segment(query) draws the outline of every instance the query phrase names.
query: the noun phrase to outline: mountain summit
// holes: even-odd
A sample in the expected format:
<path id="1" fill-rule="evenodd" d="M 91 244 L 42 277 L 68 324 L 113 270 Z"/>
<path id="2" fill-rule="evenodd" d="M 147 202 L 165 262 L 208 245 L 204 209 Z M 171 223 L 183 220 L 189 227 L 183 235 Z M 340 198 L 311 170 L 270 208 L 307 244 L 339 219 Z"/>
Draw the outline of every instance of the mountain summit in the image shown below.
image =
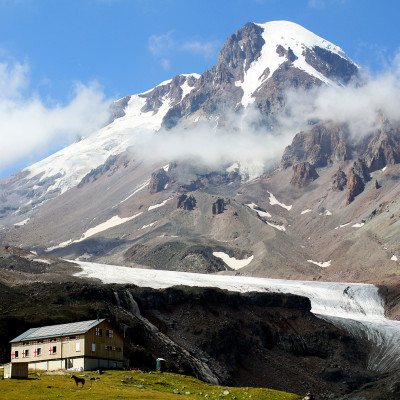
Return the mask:
<path id="1" fill-rule="evenodd" d="M 271 117 L 285 106 L 285 91 L 290 88 L 296 89 L 301 88 L 305 89 L 324 84 L 334 86 L 346 85 L 357 76 L 359 68 L 344 52 L 341 48 L 323 39 L 297 24 L 286 21 L 274 21 L 263 24 L 248 23 L 241 29 L 227 39 L 219 54 L 217 65 L 203 74 L 189 95 L 180 103 L 171 108 L 165 116 L 163 123 L 167 128 L 174 127 L 181 119 L 208 118 L 210 114 L 217 115 L 228 107 L 234 111 L 252 105 L 259 109 L 267 117 Z"/>

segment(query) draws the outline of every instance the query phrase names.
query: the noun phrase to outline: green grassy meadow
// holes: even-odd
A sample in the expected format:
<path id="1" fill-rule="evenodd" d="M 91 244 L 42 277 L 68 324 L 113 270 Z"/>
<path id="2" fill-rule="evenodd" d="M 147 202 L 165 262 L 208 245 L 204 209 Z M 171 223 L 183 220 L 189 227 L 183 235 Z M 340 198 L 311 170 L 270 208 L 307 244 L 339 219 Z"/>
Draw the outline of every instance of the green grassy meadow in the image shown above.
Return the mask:
<path id="1" fill-rule="evenodd" d="M 121 399 L 152 400 L 161 399 L 165 400 L 174 399 L 186 400 L 194 399 L 281 400 L 300 400 L 301 396 L 267 389 L 249 388 L 235 388 L 215 386 L 205 383 L 191 377 L 168 373 L 145 373 L 137 371 L 106 371 L 100 375 L 94 372 L 75 372 L 76 376 L 85 378 L 86 382 L 83 388 L 77 387 L 74 380 L 70 378 L 71 374 L 65 375 L 50 375 L 46 373 L 30 372 L 28 379 L 8 379 L 0 380 L 0 400 L 20 400 L 27 399 L 32 400 L 41 399 L 81 399 L 102 400 Z"/>

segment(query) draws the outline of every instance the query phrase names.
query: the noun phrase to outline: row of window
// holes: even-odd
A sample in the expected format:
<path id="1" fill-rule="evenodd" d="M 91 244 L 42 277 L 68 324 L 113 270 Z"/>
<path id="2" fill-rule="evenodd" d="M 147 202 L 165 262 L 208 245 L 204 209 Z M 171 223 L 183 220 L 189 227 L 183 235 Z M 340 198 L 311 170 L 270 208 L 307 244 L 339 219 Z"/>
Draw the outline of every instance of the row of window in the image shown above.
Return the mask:
<path id="1" fill-rule="evenodd" d="M 41 344 L 57 342 L 60 342 L 62 338 L 58 337 L 57 338 L 53 338 L 40 340 L 30 341 L 22 342 L 23 347 L 24 346 Z M 68 336 L 63 338 L 65 342 L 66 341 L 76 340 L 80 339 L 80 336 L 79 335 L 75 335 L 73 336 Z"/>
<path id="2" fill-rule="evenodd" d="M 105 337 L 109 337 L 112 338 L 113 336 L 113 330 L 109 329 L 111 330 L 105 330 Z M 103 329 L 101 328 L 96 328 L 95 331 L 96 336 L 102 336 L 103 332 Z"/>
<path id="3" fill-rule="evenodd" d="M 40 348 L 35 348 L 33 352 L 34 357 L 37 357 L 42 355 L 42 349 Z M 21 353 L 22 358 L 28 358 L 30 355 L 30 350 L 28 349 L 24 349 Z M 20 351 L 16 350 L 11 353 L 11 355 L 12 359 L 19 358 L 19 352 Z M 55 346 L 51 346 L 49 349 L 49 354 L 56 354 L 57 350 L 57 347 Z"/>
<path id="4" fill-rule="evenodd" d="M 120 351 L 121 351 L 121 348 L 118 347 L 105 345 L 105 350 Z"/>
<path id="5" fill-rule="evenodd" d="M 105 345 L 105 350 L 120 351 L 121 351 L 121 348 L 113 346 Z M 33 352 L 35 358 L 42 355 L 42 349 L 40 348 L 35 348 Z M 49 355 L 52 355 L 57 354 L 57 346 L 50 346 L 49 349 Z M 22 358 L 28 358 L 30 353 L 29 349 L 25 349 L 21 352 Z M 16 350 L 15 351 L 11 353 L 11 358 L 14 359 L 19 358 L 19 352 L 20 351 Z M 81 349 L 81 344 L 82 343 L 78 342 L 75 345 L 75 351 L 80 353 Z M 92 352 L 96 352 L 96 345 L 94 342 L 92 345 Z"/>

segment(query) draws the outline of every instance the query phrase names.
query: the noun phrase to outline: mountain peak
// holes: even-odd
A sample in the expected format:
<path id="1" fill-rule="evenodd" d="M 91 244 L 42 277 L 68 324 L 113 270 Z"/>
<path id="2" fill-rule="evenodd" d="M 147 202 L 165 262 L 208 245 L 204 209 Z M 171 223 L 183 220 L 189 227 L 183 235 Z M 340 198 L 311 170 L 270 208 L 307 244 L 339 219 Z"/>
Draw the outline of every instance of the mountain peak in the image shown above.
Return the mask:
<path id="1" fill-rule="evenodd" d="M 313 47 L 315 46 L 323 48 L 332 52 L 351 62 L 351 60 L 340 47 L 326 40 L 310 31 L 298 24 L 293 22 L 283 20 L 281 21 L 272 21 L 260 24 L 259 22 L 254 24 L 264 29 L 264 35 L 272 41 L 276 41 L 283 45 L 284 42 L 288 46 L 294 47 L 303 45 L 309 47 Z"/>

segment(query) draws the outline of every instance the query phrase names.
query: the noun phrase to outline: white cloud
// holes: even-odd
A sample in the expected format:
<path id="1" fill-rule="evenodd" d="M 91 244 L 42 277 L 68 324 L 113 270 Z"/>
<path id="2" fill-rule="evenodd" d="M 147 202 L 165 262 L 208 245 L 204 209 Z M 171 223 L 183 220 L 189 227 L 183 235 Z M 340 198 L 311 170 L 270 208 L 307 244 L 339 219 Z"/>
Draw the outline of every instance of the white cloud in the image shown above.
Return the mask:
<path id="1" fill-rule="evenodd" d="M 175 41 L 172 37 L 173 30 L 167 33 L 159 35 L 154 35 L 150 36 L 148 43 L 148 47 L 150 52 L 155 56 L 161 56 L 168 53 L 168 52 L 176 47 Z"/>
<path id="2" fill-rule="evenodd" d="M 270 132 L 259 124 L 261 117 L 259 110 L 250 107 L 239 113 L 226 114 L 221 117 L 225 122 L 219 128 L 214 120 L 201 123 L 190 129 L 176 128 L 172 131 L 160 131 L 154 134 L 141 135 L 135 144 L 135 152 L 153 160 L 171 160 L 195 162 L 210 168 L 223 166 L 233 162 L 238 162 L 252 169 L 256 168 L 261 173 L 278 161 L 284 149 L 290 142 L 293 136 L 291 131 L 278 131 Z"/>
<path id="3" fill-rule="evenodd" d="M 200 54 L 207 58 L 216 54 L 220 46 L 219 42 L 217 41 L 204 42 L 203 44 L 202 42 L 195 40 L 197 41 L 189 41 L 182 44 L 181 48 L 183 51 L 187 51 L 192 52 L 196 54 Z"/>
<path id="4" fill-rule="evenodd" d="M 33 160 L 40 156 L 44 156 L 50 148 L 55 148 L 68 144 L 77 136 L 87 136 L 106 123 L 109 116 L 109 103 L 105 101 L 103 92 L 98 85 L 94 83 L 87 85 L 80 83 L 74 84 L 74 94 L 72 100 L 66 105 L 57 104 L 49 107 L 35 94 L 26 97 L 25 93 L 29 87 L 29 66 L 16 62 L 12 64 L 0 62 L 0 137 L 1 141 L 0 152 L 0 171 L 13 164 L 24 159 Z"/>
<path id="5" fill-rule="evenodd" d="M 288 109 L 290 118 L 286 115 L 287 122 L 299 121 L 304 124 L 309 120 L 330 120 L 340 123 L 346 123 L 354 135 L 365 135 L 378 128 L 380 115 L 382 113 L 392 120 L 400 121 L 400 56 L 397 55 L 389 69 L 385 72 L 375 77 L 364 75 L 362 85 L 351 85 L 344 87 L 328 87 L 324 86 L 307 92 L 292 92 L 288 94 Z"/>
<path id="6" fill-rule="evenodd" d="M 170 60 L 166 59 L 167 58 L 162 58 L 160 61 L 161 65 L 163 68 L 163 69 L 167 71 L 168 70 L 171 68 L 171 64 Z"/>
<path id="7" fill-rule="evenodd" d="M 160 63 L 164 70 L 170 69 L 171 63 L 170 59 L 165 57 L 169 56 L 173 53 L 184 52 L 201 55 L 205 58 L 209 58 L 217 54 L 220 44 L 218 41 L 209 41 L 203 42 L 199 40 L 185 41 L 173 39 L 173 31 L 169 31 L 168 33 L 164 34 L 150 36 L 148 43 L 148 48 L 150 52 Z"/>

